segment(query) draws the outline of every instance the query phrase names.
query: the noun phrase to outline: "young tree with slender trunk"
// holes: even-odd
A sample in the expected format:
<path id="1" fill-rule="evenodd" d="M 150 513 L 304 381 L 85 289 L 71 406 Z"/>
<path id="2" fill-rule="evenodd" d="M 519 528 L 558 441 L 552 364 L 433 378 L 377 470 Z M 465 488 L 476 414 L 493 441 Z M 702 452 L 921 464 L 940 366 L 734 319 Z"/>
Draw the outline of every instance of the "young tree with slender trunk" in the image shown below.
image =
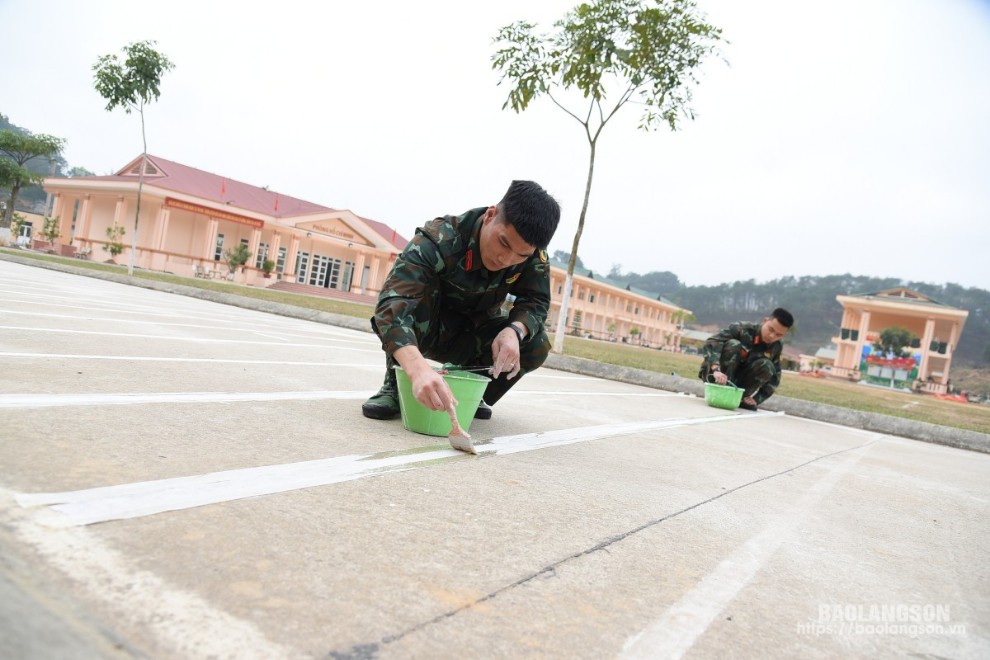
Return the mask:
<path id="1" fill-rule="evenodd" d="M 27 167 L 28 162 L 35 158 L 55 158 L 64 147 L 65 141 L 61 138 L 40 134 L 36 135 L 20 133 L 9 129 L 0 131 L 0 189 L 10 190 L 10 196 L 0 221 L 0 239 L 6 241 L 10 240 L 10 229 L 17 198 L 21 188 L 42 182 L 46 176 L 33 171 Z"/>
<path id="2" fill-rule="evenodd" d="M 493 66 L 512 87 L 503 108 L 509 107 L 522 113 L 534 99 L 544 95 L 583 127 L 590 149 L 584 198 L 572 247 L 553 349 L 562 353 L 570 292 L 593 181 L 597 142 L 606 124 L 629 102 L 644 106 L 639 128 L 649 130 L 664 125 L 675 131 L 681 117 L 695 118 L 689 106 L 692 85 L 698 83 L 693 71 L 714 51 L 721 38 L 721 30 L 705 22 L 692 0 L 595 0 L 577 6 L 554 24 L 555 32 L 537 34 L 535 25 L 522 20 L 504 27 L 497 34 Z M 578 90 L 584 99 L 569 104 L 565 92 Z"/>
<path id="3" fill-rule="evenodd" d="M 160 97 L 161 76 L 175 66 L 165 55 L 154 50 L 155 41 L 143 41 L 130 44 L 122 49 L 125 56 L 123 62 L 114 54 L 101 56 L 93 67 L 96 91 L 107 101 L 106 111 L 111 111 L 120 106 L 129 114 L 136 109 L 140 115 L 143 149 L 140 170 L 131 250 L 128 273 L 133 274 L 142 190 L 147 160 L 147 144 L 145 127 L 144 106 Z"/>

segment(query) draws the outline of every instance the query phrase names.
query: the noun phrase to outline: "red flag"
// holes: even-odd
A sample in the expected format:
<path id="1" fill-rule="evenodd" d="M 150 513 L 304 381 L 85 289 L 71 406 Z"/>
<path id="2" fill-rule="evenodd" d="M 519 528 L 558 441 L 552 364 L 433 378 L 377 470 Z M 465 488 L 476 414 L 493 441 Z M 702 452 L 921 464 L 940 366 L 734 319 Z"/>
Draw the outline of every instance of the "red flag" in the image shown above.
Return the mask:
<path id="1" fill-rule="evenodd" d="M 221 191 L 221 196 L 224 196 L 226 193 L 226 182 L 225 177 L 223 180 L 222 178 Z"/>
<path id="2" fill-rule="evenodd" d="M 279 199 L 279 195 L 277 193 L 275 194 L 274 209 L 276 211 L 278 211 Z"/>
<path id="3" fill-rule="evenodd" d="M 397 235 L 397 230 L 393 229 L 392 235 L 391 238 L 391 242 L 395 242 Z"/>

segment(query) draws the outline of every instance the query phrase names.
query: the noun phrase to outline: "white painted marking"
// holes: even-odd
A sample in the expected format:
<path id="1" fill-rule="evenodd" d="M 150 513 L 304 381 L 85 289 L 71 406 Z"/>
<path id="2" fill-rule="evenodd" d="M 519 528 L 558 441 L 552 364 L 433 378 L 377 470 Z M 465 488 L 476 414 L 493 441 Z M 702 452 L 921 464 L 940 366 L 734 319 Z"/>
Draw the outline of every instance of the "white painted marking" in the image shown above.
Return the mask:
<path id="1" fill-rule="evenodd" d="M 189 477 L 183 477 L 56 493 L 16 494 L 16 500 L 23 507 L 47 505 L 62 515 L 49 521 L 54 525 L 85 525 L 112 520 L 132 518 L 244 498 L 344 482 L 418 468 L 430 467 L 453 460 L 470 460 L 474 458 L 444 444 L 395 453 L 368 455 L 350 455 L 310 461 L 232 470 Z M 733 420 L 753 419 L 774 415 L 769 412 L 753 415 L 724 415 L 716 417 L 657 420 L 611 425 L 603 425 L 501 437 L 475 444 L 481 456 L 504 455 L 668 428 Z"/>
<path id="2" fill-rule="evenodd" d="M 567 391 L 525 390 L 516 390 L 514 387 L 509 393 L 516 395 L 538 395 L 542 396 L 549 395 L 590 396 L 644 397 L 651 398 L 660 398 L 690 396 L 682 393 L 663 391 L 633 392 L 602 392 L 582 390 L 578 391 L 571 390 Z"/>
<path id="3" fill-rule="evenodd" d="M 749 539 L 724 560 L 694 588 L 668 609 L 663 616 L 643 631 L 627 640 L 620 655 L 623 660 L 663 658 L 668 659 L 681 658 L 707 629 L 724 608 L 731 602 L 789 537 L 797 526 L 809 517 L 813 509 L 870 449 L 866 447 L 845 455 L 841 463 L 828 472 L 793 504 L 785 507 L 785 511 L 761 532 Z"/>
<path id="4" fill-rule="evenodd" d="M 242 331 L 271 338 L 281 343 L 286 341 L 285 337 L 303 337 L 310 340 L 320 340 L 365 344 L 370 343 L 378 343 L 377 339 L 366 339 L 354 336 L 358 332 L 352 330 L 350 334 L 321 330 L 318 326 L 302 336 L 279 330 L 266 323 L 260 325 L 265 331 L 253 329 L 250 324 L 245 324 L 243 320 L 230 321 L 211 319 L 209 323 L 172 323 L 155 320 L 141 320 L 130 318 L 115 317 L 111 318 L 86 315 L 52 314 L 4 310 L 3 314 L 49 318 L 66 319 L 74 321 L 89 321 L 119 324 L 148 325 L 156 327 L 176 327 L 228 332 Z M 216 323 L 229 323 L 230 327 L 218 327 Z M 279 335 L 270 334 L 279 331 Z M 174 316 L 171 312 L 168 316 Z"/>
<path id="5" fill-rule="evenodd" d="M 73 394 L 8 394 L 0 395 L 0 409 L 42 408 L 76 406 L 135 405 L 169 403 L 226 403 L 256 401 L 323 400 L 339 399 L 344 400 L 365 399 L 374 394 L 375 390 L 361 390 L 359 391 L 311 391 L 289 392 L 250 392 L 242 393 L 220 392 L 162 393 Z"/>
<path id="6" fill-rule="evenodd" d="M 14 358 L 100 360 L 123 361 L 137 361 L 193 363 L 216 363 L 274 365 L 315 366 L 341 368 L 365 368 L 380 371 L 384 369 L 382 365 L 354 363 L 302 361 L 256 360 L 248 360 L 213 358 L 196 358 L 174 357 L 94 355 L 74 354 L 31 353 L 0 352 L 0 358 L 8 357 Z"/>
<path id="7" fill-rule="evenodd" d="M 111 610 L 122 626 L 148 631 L 156 639 L 164 657 L 189 658 L 248 658 L 261 660 L 297 657 L 299 652 L 273 643 L 253 624 L 217 609 L 197 594 L 174 587 L 152 572 L 134 567 L 126 558 L 85 529 L 53 529 L 42 521 L 50 512 L 40 516 L 17 515 L 17 510 L 3 506 L 3 522 L 23 542 L 33 547 L 46 562 L 67 576 L 95 600 Z M 0 491 L 0 501 L 10 502 L 10 491 Z"/>
<path id="8" fill-rule="evenodd" d="M 109 337 L 123 337 L 145 339 L 160 341 L 179 341 L 222 344 L 243 344 L 276 347 L 291 347 L 318 348 L 328 350 L 338 350 L 338 348 L 324 344 L 294 343 L 267 342 L 263 341 L 222 338 L 209 338 L 163 335 L 152 335 L 129 333 L 120 333 L 59 328 L 28 327 L 16 326 L 0 326 L 0 330 L 8 330 L 32 332 L 45 332 L 69 334 L 91 335 Z M 381 354 L 381 349 L 350 348 L 346 350 Z"/>

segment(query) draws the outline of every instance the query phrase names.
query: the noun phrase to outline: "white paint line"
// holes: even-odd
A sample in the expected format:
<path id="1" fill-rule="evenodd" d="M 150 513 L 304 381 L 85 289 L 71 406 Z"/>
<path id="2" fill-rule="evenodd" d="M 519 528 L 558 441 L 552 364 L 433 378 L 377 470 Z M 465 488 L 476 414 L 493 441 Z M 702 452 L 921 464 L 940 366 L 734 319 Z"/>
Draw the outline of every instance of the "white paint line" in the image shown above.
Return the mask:
<path id="1" fill-rule="evenodd" d="M 865 454 L 869 446 L 845 455 L 840 463 L 827 473 L 760 533 L 752 537 L 740 546 L 697 585 L 666 611 L 663 616 L 643 631 L 627 640 L 620 655 L 623 660 L 663 658 L 668 659 L 681 658 L 727 606 L 763 567 L 770 558 L 789 537 L 797 526 L 810 517 L 818 504 Z"/>
<path id="2" fill-rule="evenodd" d="M 144 516 L 233 500 L 349 481 L 418 468 L 431 467 L 452 461 L 475 459 L 442 443 L 401 452 L 367 455 L 350 455 L 304 462 L 239 469 L 194 476 L 142 482 L 57 493 L 17 494 L 15 499 L 23 507 L 49 505 L 62 516 L 50 520 L 50 524 L 73 526 Z M 610 425 L 604 425 L 501 437 L 474 443 L 481 456 L 505 455 L 668 428 L 733 420 L 752 419 L 774 415 L 768 413 L 753 415 L 724 415 L 716 417 L 657 420 Z"/>
<path id="3" fill-rule="evenodd" d="M 246 658 L 262 660 L 298 657 L 298 652 L 272 642 L 253 624 L 216 608 L 196 593 L 176 588 L 152 572 L 134 567 L 125 557 L 84 528 L 53 529 L 39 520 L 45 516 L 30 516 L 6 506 L 1 509 L 4 525 L 13 530 L 19 540 L 35 549 L 38 555 L 80 587 L 90 597 L 111 611 L 122 627 L 144 630 L 155 638 L 161 657 L 190 658 Z M 0 491 L 0 500 L 6 504 L 11 498 L 10 491 Z"/>
<path id="4" fill-rule="evenodd" d="M 180 341 L 219 344 L 239 344 L 256 345 L 272 347 L 291 347 L 314 348 L 329 350 L 343 350 L 338 347 L 331 346 L 326 344 L 290 343 L 222 338 L 208 338 L 162 335 L 151 335 L 131 333 L 120 333 L 59 328 L 28 327 L 18 326 L 0 326 L 0 330 L 8 330 L 27 332 L 46 332 L 68 334 L 75 334 L 108 337 L 122 337 L 153 340 L 158 341 Z M 382 354 L 380 348 L 348 348 L 345 350 Z M 342 341 L 332 339 L 328 341 Z"/>
<path id="5" fill-rule="evenodd" d="M 538 395 L 542 396 L 551 395 L 586 396 L 601 396 L 634 397 L 661 398 L 691 396 L 680 393 L 665 391 L 631 392 L 605 392 L 581 390 L 550 391 L 544 390 L 517 390 L 514 388 L 509 392 L 514 395 Z"/>
<path id="6" fill-rule="evenodd" d="M 345 400 L 364 399 L 373 395 L 375 390 L 362 390 L 358 391 L 311 391 L 289 392 L 247 392 L 243 393 L 223 392 L 134 393 L 96 394 L 0 394 L 0 409 L 44 408 L 74 406 L 132 405 L 171 403 L 228 403 L 254 401 L 331 400 Z"/>
<path id="7" fill-rule="evenodd" d="M 364 368 L 379 371 L 383 370 L 383 365 L 378 365 L 355 363 L 300 361 L 225 359 L 217 358 L 196 358 L 174 357 L 142 356 L 86 355 L 82 354 L 27 353 L 0 352 L 0 358 L 49 359 L 103 360 L 118 361 L 137 361 L 191 363 L 255 364 L 260 365 L 277 365 L 316 366 L 338 368 Z"/>
<path id="8" fill-rule="evenodd" d="M 0 409 L 44 408 L 74 406 L 134 405 L 169 403 L 227 403 L 251 401 L 330 400 L 350 400 L 368 398 L 374 394 L 375 390 L 351 391 L 242 392 L 184 392 L 162 393 L 73 393 L 51 394 L 0 394 Z M 651 397 L 658 398 L 679 395 L 662 392 L 605 392 L 571 391 L 549 392 L 535 390 L 531 392 L 519 392 L 545 395 L 635 397 Z M 363 365 L 345 365 L 359 367 Z"/>
<path id="9" fill-rule="evenodd" d="M 156 327 L 175 327 L 227 332 L 246 332 L 272 338 L 281 343 L 286 341 L 286 337 L 302 337 L 309 340 L 320 340 L 366 344 L 378 344 L 377 340 L 354 337 L 355 330 L 351 334 L 347 334 L 324 331 L 318 325 L 306 334 L 301 335 L 279 329 L 268 324 L 261 324 L 261 331 L 242 321 L 227 321 L 211 319 L 209 323 L 173 323 L 156 320 L 140 320 L 131 318 L 111 317 L 98 317 L 90 315 L 78 315 L 43 313 L 3 310 L 3 314 L 46 318 L 67 319 L 75 322 L 82 321 L 102 322 L 116 324 L 148 325 Z M 217 323 L 229 323 L 230 327 L 218 327 Z"/>

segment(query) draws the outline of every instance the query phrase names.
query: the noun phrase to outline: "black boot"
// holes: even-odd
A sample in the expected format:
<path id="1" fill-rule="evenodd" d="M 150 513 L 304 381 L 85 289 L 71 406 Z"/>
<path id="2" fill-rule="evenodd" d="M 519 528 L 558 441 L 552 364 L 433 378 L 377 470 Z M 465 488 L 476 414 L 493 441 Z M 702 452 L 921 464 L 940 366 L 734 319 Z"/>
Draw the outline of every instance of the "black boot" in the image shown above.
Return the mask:
<path id="1" fill-rule="evenodd" d="M 474 418 L 486 420 L 492 418 L 492 408 L 486 404 L 483 398 L 480 402 L 478 407 L 474 414 Z"/>
<path id="2" fill-rule="evenodd" d="M 373 419 L 386 420 L 396 418 L 400 413 L 399 399 L 397 389 L 395 371 L 388 366 L 383 386 L 379 391 L 362 405 L 362 412 L 365 417 Z"/>

